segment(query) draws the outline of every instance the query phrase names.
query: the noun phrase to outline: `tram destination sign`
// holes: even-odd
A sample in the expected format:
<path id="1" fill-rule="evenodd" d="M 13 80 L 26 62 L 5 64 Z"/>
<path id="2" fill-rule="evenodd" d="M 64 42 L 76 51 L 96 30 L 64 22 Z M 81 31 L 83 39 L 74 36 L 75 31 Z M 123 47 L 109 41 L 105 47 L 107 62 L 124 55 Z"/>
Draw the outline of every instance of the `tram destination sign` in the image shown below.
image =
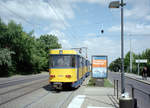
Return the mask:
<path id="1" fill-rule="evenodd" d="M 92 56 L 92 77 L 95 78 L 107 78 L 107 73 L 108 75 L 107 71 L 108 72 L 107 66 L 108 68 L 107 63 L 108 63 L 107 56 L 95 55 L 96 56 Z"/>

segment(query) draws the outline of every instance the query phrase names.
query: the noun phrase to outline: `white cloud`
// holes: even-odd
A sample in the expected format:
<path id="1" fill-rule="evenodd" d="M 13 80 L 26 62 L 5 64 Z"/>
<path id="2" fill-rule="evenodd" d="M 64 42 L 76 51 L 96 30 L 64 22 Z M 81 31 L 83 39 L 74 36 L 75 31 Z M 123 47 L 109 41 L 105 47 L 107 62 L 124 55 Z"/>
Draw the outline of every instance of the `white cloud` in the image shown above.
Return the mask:
<path id="1" fill-rule="evenodd" d="M 78 44 L 79 46 L 88 47 L 88 54 L 90 58 L 92 55 L 106 55 L 110 58 L 109 59 L 110 62 L 118 57 L 120 57 L 120 42 L 116 40 L 111 40 L 110 38 L 106 37 L 99 37 L 101 38 L 96 38 L 88 39 L 84 41 L 83 42 Z"/>
<path id="2" fill-rule="evenodd" d="M 72 2 L 84 2 L 92 4 L 98 4 L 102 5 L 106 5 L 112 0 L 69 0 Z"/>
<path id="3" fill-rule="evenodd" d="M 109 32 L 117 32 L 121 30 L 120 27 L 120 25 L 116 25 L 114 26 L 113 26 L 109 28 L 108 29 Z"/>
<path id="4" fill-rule="evenodd" d="M 60 30 L 53 30 L 51 31 L 47 34 L 52 34 L 58 37 L 59 41 L 59 43 L 61 43 L 63 49 L 68 49 L 72 47 L 72 46 L 69 40 L 65 35 L 64 33 L 59 31 Z"/>
<path id="5" fill-rule="evenodd" d="M 91 59 L 90 57 L 93 55 L 107 55 L 108 57 L 109 64 L 110 62 L 119 57 L 121 57 L 121 46 L 120 37 L 119 37 L 116 39 L 115 39 L 108 37 L 102 37 L 98 38 L 88 39 L 79 44 L 79 46 L 80 46 L 88 47 L 88 56 L 90 61 Z M 140 36 L 136 37 L 137 36 L 132 36 L 132 49 L 134 53 L 138 54 L 147 49 L 148 48 L 150 48 L 149 41 L 150 43 L 150 35 L 149 37 L 147 36 L 143 36 L 145 37 Z M 126 54 L 130 49 L 130 38 L 128 35 L 126 38 L 125 36 L 124 43 L 124 58 Z"/>
<path id="6" fill-rule="evenodd" d="M 18 24 L 18 22 L 25 24 L 24 19 L 18 17 L 18 15 L 24 18 L 35 26 L 38 25 L 43 25 L 39 27 L 45 32 L 49 31 L 49 34 L 53 34 L 57 36 L 58 36 L 59 41 L 62 45 L 63 48 L 82 47 L 88 47 L 89 49 L 89 55 L 96 55 L 94 54 L 103 55 L 108 55 L 109 57 L 109 61 L 111 61 L 116 58 L 121 56 L 120 55 L 120 41 L 110 38 L 103 37 L 97 38 L 93 37 L 97 35 L 96 34 L 91 32 L 87 33 L 88 39 L 84 39 L 84 41 L 79 41 L 80 38 L 72 40 L 66 35 L 62 32 L 59 31 L 64 30 L 65 30 L 71 26 L 68 22 L 68 20 L 76 18 L 74 8 L 78 8 L 78 3 L 98 4 L 101 6 L 107 6 L 107 9 L 110 1 L 112 1 L 113 0 L 1 0 L 0 3 L 0 15 L 5 22 L 7 22 L 11 19 L 15 20 Z M 149 34 L 150 26 L 150 25 L 145 22 L 140 22 L 136 20 L 145 20 L 150 21 L 150 5 L 149 0 L 135 0 L 126 0 L 127 2 L 127 7 L 129 3 L 129 8 L 125 8 L 125 16 L 128 22 L 126 23 L 125 21 L 125 33 L 142 34 Z M 137 52 L 143 50 L 143 48 L 147 48 L 149 43 L 150 39 L 144 40 L 137 40 L 133 43 L 133 47 L 137 45 Z M 115 32 L 120 34 L 120 25 L 115 25 L 108 29 L 108 32 Z M 125 44 L 126 51 L 128 51 L 129 46 L 129 41 L 127 40 L 126 39 Z M 5 8 L 1 5 L 3 5 L 11 10 L 17 14 L 17 15 L 9 11 Z M 117 10 L 117 13 L 120 14 L 120 10 Z M 128 21 L 132 19 L 133 23 Z M 67 31 L 65 32 L 69 33 L 71 32 Z M 48 1 L 49 1 L 50 4 L 48 4 Z M 86 18 L 85 21 L 87 20 Z"/>
<path id="7" fill-rule="evenodd" d="M 94 37 L 92 36 L 96 36 L 96 33 L 88 33 L 87 36 Z"/>
<path id="8" fill-rule="evenodd" d="M 18 23 L 26 24 L 26 22 L 31 23 L 30 26 L 32 25 L 32 26 L 36 27 L 36 29 L 40 27 L 41 30 L 43 23 L 40 22 L 45 22 L 47 25 L 48 26 L 54 29 L 58 29 L 63 30 L 70 26 L 67 21 L 67 19 L 73 19 L 75 16 L 74 10 L 72 5 L 77 3 L 80 2 L 92 3 L 101 4 L 105 4 L 105 3 L 110 0 L 1 0 L 0 3 L 0 8 L 1 18 L 6 22 L 7 22 L 12 19 Z M 39 27 L 37 27 L 38 25 Z"/>
<path id="9" fill-rule="evenodd" d="M 125 23 L 124 27 L 126 35 L 127 34 L 150 34 L 149 29 L 150 31 L 150 25 L 146 24 L 142 24 L 144 23 L 140 24 L 133 22 L 128 22 L 126 23 Z M 110 32 L 120 32 L 121 28 L 120 30 L 120 25 L 114 25 L 116 26 L 113 26 L 107 30 Z"/>
<path id="10" fill-rule="evenodd" d="M 148 15 L 144 18 L 149 21 L 150 21 L 150 15 Z"/>
<path id="11" fill-rule="evenodd" d="M 150 36 L 141 36 L 143 35 L 136 36 L 132 36 L 131 34 L 131 37 L 127 36 L 126 35 L 124 42 L 125 40 L 124 44 L 125 50 L 125 55 L 130 49 L 130 38 L 131 40 L 131 47 L 133 52 L 137 54 L 139 54 L 146 50 L 146 49 L 150 48 L 149 42 L 150 40 Z"/>
<path id="12" fill-rule="evenodd" d="M 150 14 L 150 10 L 149 12 L 150 8 L 150 4 L 149 6 L 150 2 L 149 0 L 136 0 L 136 3 L 135 0 L 128 0 L 127 3 L 127 7 L 129 5 L 132 7 L 127 9 L 125 7 L 125 17 L 127 17 L 129 19 L 142 19 L 149 20 L 149 18 L 147 18 Z"/>
<path id="13" fill-rule="evenodd" d="M 71 7 L 69 2 L 62 2 L 65 0 L 58 1 L 56 4 L 56 1 L 50 0 L 10 0 L 2 1 L 4 0 L 0 1 L 0 11 L 2 19 L 6 21 L 7 22 L 11 19 L 15 20 L 18 24 L 18 21 L 23 24 L 26 22 L 28 22 L 32 24 L 33 25 L 43 25 L 43 22 L 47 24 L 48 27 L 51 23 L 51 26 L 55 29 L 64 29 L 70 25 L 66 22 L 67 18 L 71 19 L 74 18 L 74 13 L 72 7 Z"/>

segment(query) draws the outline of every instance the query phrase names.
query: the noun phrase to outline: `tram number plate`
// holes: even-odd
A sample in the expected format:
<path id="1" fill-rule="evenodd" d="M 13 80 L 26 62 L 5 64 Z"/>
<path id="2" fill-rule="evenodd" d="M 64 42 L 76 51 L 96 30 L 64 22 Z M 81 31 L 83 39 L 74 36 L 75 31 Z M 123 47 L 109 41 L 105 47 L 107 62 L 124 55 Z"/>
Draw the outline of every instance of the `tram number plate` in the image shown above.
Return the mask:
<path id="1" fill-rule="evenodd" d="M 60 82 L 56 82 L 52 83 L 57 85 L 58 84 L 63 84 Z"/>
<path id="2" fill-rule="evenodd" d="M 58 75 L 58 77 L 63 77 L 63 75 Z"/>

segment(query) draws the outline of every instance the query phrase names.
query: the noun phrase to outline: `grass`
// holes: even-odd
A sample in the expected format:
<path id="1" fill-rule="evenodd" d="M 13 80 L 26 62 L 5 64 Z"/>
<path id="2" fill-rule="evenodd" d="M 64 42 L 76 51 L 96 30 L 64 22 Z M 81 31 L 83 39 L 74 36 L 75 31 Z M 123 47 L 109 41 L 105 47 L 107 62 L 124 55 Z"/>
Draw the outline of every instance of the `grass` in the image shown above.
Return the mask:
<path id="1" fill-rule="evenodd" d="M 88 86 L 95 86 L 95 79 L 94 78 L 90 78 L 89 83 L 88 81 Z"/>
<path id="2" fill-rule="evenodd" d="M 104 87 L 113 87 L 113 86 L 108 79 L 104 79 Z M 88 86 L 95 86 L 96 79 L 92 78 L 91 78 L 88 83 Z"/>
<path id="3" fill-rule="evenodd" d="M 104 79 L 104 87 L 113 87 L 113 86 L 108 79 Z"/>

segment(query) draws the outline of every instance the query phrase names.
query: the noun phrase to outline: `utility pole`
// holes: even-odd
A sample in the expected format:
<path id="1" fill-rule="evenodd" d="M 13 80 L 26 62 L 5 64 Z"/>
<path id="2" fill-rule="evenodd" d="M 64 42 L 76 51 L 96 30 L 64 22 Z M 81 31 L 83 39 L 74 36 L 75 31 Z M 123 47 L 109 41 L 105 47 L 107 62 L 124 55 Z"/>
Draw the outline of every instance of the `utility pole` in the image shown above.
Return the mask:
<path id="1" fill-rule="evenodd" d="M 123 21 L 124 23 L 123 16 L 123 8 L 125 4 L 124 4 L 123 0 L 121 0 L 121 5 L 120 3 L 121 7 L 121 60 L 122 64 L 121 69 L 121 93 L 123 94 L 125 91 L 125 84 L 124 81 L 125 83 L 124 79 L 125 81 L 124 74 L 124 25 Z"/>
<path id="2" fill-rule="evenodd" d="M 125 91 L 125 86 L 124 79 L 125 81 L 124 76 L 124 25 L 123 21 L 124 23 L 123 16 L 123 9 L 126 4 L 122 1 L 124 0 L 121 0 L 121 4 L 120 1 L 114 1 L 110 2 L 109 7 L 110 8 L 117 8 L 121 7 L 121 93 L 123 94 Z"/>

